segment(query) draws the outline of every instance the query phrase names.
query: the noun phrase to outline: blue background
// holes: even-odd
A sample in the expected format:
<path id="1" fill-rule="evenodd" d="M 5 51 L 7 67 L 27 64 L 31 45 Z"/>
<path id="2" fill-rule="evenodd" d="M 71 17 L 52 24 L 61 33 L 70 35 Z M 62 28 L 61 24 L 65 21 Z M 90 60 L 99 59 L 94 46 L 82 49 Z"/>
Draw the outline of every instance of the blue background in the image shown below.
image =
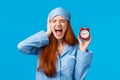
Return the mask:
<path id="1" fill-rule="evenodd" d="M 30 55 L 25 55 L 19 52 L 17 48 L 17 44 L 22 40 L 31 35 L 41 30 L 45 30 L 46 32 L 46 21 L 49 11 L 54 8 L 60 6 L 66 9 L 70 12 L 72 17 L 71 20 L 71 24 L 76 36 L 78 35 L 80 26 L 83 25 L 89 25 L 92 37 L 92 41 L 89 47 L 89 49 L 90 49 L 94 52 L 93 59 L 89 72 L 86 77 L 86 80 L 120 80 L 120 61 L 120 47 L 119 49 L 120 41 L 120 35 L 119 37 L 120 30 L 119 32 L 120 26 L 120 1 L 118 0 L 40 0 L 0 0 L 0 80 L 35 80 L 36 59 L 38 57 Z"/>

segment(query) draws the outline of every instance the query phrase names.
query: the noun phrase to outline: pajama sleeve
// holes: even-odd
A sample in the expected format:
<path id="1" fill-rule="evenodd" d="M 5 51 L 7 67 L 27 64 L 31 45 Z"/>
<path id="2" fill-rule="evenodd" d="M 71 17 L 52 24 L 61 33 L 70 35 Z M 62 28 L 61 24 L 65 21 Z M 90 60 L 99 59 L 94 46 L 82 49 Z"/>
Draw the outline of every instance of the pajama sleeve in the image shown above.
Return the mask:
<path id="1" fill-rule="evenodd" d="M 38 32 L 32 35 L 19 43 L 18 46 L 17 46 L 20 51 L 25 54 L 31 54 L 35 55 L 39 52 L 37 51 L 43 48 L 42 47 L 48 44 L 49 44 L 49 40 L 48 37 L 44 31 L 39 31 L 41 32 Z"/>
<path id="2" fill-rule="evenodd" d="M 74 71 L 74 80 L 84 80 L 87 73 L 90 67 L 91 62 L 92 58 L 92 51 L 84 52 L 83 52 L 78 49 L 76 56 L 76 63 Z"/>

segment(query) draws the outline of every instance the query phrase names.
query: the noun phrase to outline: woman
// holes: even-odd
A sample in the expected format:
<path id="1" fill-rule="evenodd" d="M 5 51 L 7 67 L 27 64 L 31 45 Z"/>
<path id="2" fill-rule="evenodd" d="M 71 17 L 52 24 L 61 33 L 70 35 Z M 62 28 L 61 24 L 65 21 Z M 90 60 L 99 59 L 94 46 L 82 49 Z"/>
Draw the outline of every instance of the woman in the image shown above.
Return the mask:
<path id="1" fill-rule="evenodd" d="M 60 7 L 53 9 L 49 14 L 48 19 L 47 30 L 46 32 L 42 31 L 39 32 L 29 37 L 18 44 L 18 49 L 22 52 L 26 54 L 35 54 L 39 56 L 38 59 L 36 73 L 36 80 L 84 80 L 90 66 L 92 57 L 92 53 L 91 52 L 87 50 L 87 48 L 91 40 L 85 41 L 84 42 L 79 39 L 75 38 L 74 34 L 71 28 L 70 21 L 70 14 L 64 9 Z"/>

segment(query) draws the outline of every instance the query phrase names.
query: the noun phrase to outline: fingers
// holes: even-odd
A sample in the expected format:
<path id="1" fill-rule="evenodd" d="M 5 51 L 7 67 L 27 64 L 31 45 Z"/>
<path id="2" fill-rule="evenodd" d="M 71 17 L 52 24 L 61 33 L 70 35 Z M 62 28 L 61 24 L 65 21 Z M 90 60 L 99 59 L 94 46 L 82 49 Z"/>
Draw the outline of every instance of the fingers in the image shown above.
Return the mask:
<path id="1" fill-rule="evenodd" d="M 86 41 L 89 43 L 90 43 L 92 38 L 91 35 L 89 40 Z"/>
<path id="2" fill-rule="evenodd" d="M 85 41 L 84 40 L 84 44 L 86 45 L 86 49 L 88 47 L 91 41 L 92 37 L 90 35 L 90 39 Z"/>
<path id="3" fill-rule="evenodd" d="M 79 34 L 78 37 L 79 44 L 83 45 L 87 44 L 85 45 L 89 45 L 89 44 L 91 41 L 92 38 L 91 35 L 89 40 L 83 40 L 79 38 Z"/>
<path id="4" fill-rule="evenodd" d="M 50 16 L 49 14 L 47 20 L 49 20 Z"/>
<path id="5" fill-rule="evenodd" d="M 50 30 L 50 19 L 49 21 L 50 16 L 48 15 L 47 22 L 47 26 L 49 32 Z"/>
<path id="6" fill-rule="evenodd" d="M 50 37 L 51 33 L 53 32 L 51 30 L 49 17 L 48 15 L 47 22 L 47 30 L 46 34 Z"/>
<path id="7" fill-rule="evenodd" d="M 79 46 L 81 51 L 86 51 L 86 50 L 89 45 L 91 41 L 92 38 L 91 35 L 89 40 L 83 40 L 79 38 L 79 34 L 78 36 Z"/>
<path id="8" fill-rule="evenodd" d="M 82 40 L 79 38 L 79 34 L 78 36 L 78 40 L 80 44 L 82 44 Z"/>
<path id="9" fill-rule="evenodd" d="M 47 21 L 47 27 L 51 26 L 50 25 L 49 17 L 51 16 L 48 16 Z"/>

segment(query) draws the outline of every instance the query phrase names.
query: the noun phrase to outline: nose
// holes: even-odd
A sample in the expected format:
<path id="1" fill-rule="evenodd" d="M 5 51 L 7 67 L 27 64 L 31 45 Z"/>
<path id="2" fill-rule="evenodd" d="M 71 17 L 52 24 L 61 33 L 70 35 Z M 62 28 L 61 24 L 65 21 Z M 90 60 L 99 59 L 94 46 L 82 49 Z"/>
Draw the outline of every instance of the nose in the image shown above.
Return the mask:
<path id="1" fill-rule="evenodd" d="M 57 26 L 60 26 L 60 22 L 58 20 L 56 23 Z"/>

